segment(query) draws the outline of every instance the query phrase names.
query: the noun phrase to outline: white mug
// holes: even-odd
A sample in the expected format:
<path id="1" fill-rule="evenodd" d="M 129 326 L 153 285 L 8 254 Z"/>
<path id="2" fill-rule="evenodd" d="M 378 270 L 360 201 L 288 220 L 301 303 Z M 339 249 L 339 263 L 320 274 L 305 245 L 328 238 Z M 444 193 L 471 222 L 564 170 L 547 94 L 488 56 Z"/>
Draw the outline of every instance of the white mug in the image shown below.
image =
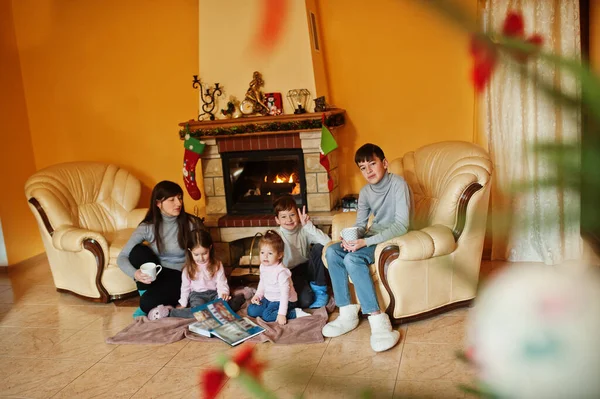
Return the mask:
<path id="1" fill-rule="evenodd" d="M 156 280 L 157 275 L 162 271 L 162 266 L 160 265 L 156 265 L 156 264 L 152 262 L 148 262 L 146 263 L 145 263 L 140 266 L 140 270 L 145 274 L 151 277 L 152 281 Z"/>
<path id="2" fill-rule="evenodd" d="M 340 233 L 341 237 L 346 241 L 353 241 L 358 239 L 359 237 L 359 228 L 357 227 L 347 227 L 349 228 L 344 228 Z"/>

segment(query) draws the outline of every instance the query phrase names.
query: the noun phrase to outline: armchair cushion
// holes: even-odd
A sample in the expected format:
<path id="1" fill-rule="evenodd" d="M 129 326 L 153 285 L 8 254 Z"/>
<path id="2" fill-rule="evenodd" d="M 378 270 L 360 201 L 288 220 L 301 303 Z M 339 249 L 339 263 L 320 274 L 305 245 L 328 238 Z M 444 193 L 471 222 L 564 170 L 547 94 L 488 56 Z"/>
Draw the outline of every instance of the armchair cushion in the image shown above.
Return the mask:
<path id="1" fill-rule="evenodd" d="M 76 252 L 84 250 L 83 243 L 84 240 L 89 239 L 96 240 L 101 246 L 106 253 L 108 250 L 108 245 L 105 238 L 99 233 L 83 229 L 70 226 L 61 226 L 60 228 L 56 229 L 52 235 L 52 243 L 56 249 L 66 251 Z"/>
<path id="2" fill-rule="evenodd" d="M 139 208 L 131 211 L 127 216 L 127 228 L 130 229 L 135 229 L 141 222 L 144 218 L 147 212 L 148 212 L 148 208 Z"/>
<path id="3" fill-rule="evenodd" d="M 110 247 L 109 252 L 110 259 L 109 263 L 112 264 L 117 265 L 117 260 L 118 256 L 131 236 L 135 230 L 135 228 L 129 228 L 127 229 L 123 229 L 109 235 L 106 235 Z"/>

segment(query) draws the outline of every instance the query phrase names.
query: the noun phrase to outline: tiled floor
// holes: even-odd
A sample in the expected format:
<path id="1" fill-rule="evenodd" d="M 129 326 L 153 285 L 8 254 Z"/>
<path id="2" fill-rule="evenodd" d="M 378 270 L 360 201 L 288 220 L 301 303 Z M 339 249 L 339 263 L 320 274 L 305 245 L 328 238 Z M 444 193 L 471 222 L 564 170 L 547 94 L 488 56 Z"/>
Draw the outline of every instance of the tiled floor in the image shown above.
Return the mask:
<path id="1" fill-rule="evenodd" d="M 104 341 L 132 322 L 132 313 L 137 304 L 135 299 L 118 304 L 94 304 L 55 290 L 46 259 L 41 257 L 36 261 L 16 267 L 8 273 L 0 273 L 0 397 L 33 398 L 200 398 L 199 373 L 213 364 L 217 353 L 233 350 L 217 339 L 214 343 L 183 341 L 167 345 L 109 345 Z M 459 398 L 464 397 L 457 387 L 459 383 L 472 381 L 473 371 L 456 359 L 455 352 L 461 348 L 464 340 L 464 322 L 469 310 L 462 309 L 425 321 L 401 326 L 401 343 L 391 350 L 377 354 L 370 349 L 368 320 L 362 320 L 358 329 L 344 336 L 311 345 L 290 345 L 256 344 L 257 357 L 269 363 L 264 378 L 266 385 L 281 398 L 294 397 L 302 393 L 305 398 L 360 398 L 362 390 L 371 389 L 375 398 L 404 397 Z M 225 383 L 220 393 L 219 398 L 239 398 L 250 397 L 231 379 Z M 486 275 L 499 265 L 484 261 L 482 273 Z"/>

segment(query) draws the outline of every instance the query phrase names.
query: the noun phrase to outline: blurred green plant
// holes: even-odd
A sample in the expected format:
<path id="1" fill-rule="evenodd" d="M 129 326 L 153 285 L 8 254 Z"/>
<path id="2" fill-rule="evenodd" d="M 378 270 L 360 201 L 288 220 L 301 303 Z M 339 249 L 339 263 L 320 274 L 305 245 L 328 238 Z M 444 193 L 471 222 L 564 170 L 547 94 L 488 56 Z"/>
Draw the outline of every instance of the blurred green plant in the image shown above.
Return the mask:
<path id="1" fill-rule="evenodd" d="M 514 189 L 521 192 L 534 188 L 559 188 L 581 193 L 581 204 L 584 214 L 580 221 L 582 231 L 600 231 L 600 207 L 596 206 L 597 200 L 600 196 L 600 89 L 600 78 L 596 75 L 587 61 L 577 58 L 562 57 L 551 52 L 540 49 L 539 44 L 514 35 L 510 29 L 499 32 L 493 31 L 483 32 L 473 18 L 453 2 L 448 0 L 431 0 L 425 3 L 471 35 L 472 39 L 497 56 L 493 61 L 501 63 L 526 79 L 534 83 L 535 87 L 576 118 L 581 114 L 581 137 L 585 137 L 585 146 L 581 146 L 581 140 L 560 143 L 551 141 L 531 144 L 531 150 L 551 167 L 547 175 L 543 178 L 516 184 Z M 530 68 L 525 61 L 534 58 L 545 66 L 559 70 L 575 81 L 577 90 L 570 92 L 561 88 L 559 84 L 541 76 L 537 68 Z M 567 209 L 567 220 L 579 220 L 579 209 L 570 214 Z M 489 77 L 494 73 L 492 66 Z M 475 59 L 475 68 L 479 67 Z M 520 14 L 514 13 L 522 20 Z M 478 71 L 474 70 L 474 78 Z M 508 13 L 507 20 L 512 16 Z"/>
<path id="2" fill-rule="evenodd" d="M 579 193 L 581 200 L 581 208 L 565 209 L 564 214 L 546 218 L 546 224 L 556 224 L 562 220 L 565 224 L 579 221 L 582 232 L 598 232 L 600 228 L 600 207 L 596 206 L 600 191 L 600 79 L 593 71 L 589 63 L 583 59 L 565 57 L 540 49 L 541 38 L 524 39 L 523 34 L 523 19 L 519 12 L 509 12 L 502 32 L 489 31 L 484 33 L 469 15 L 449 0 L 431 0 L 426 3 L 471 35 L 472 51 L 474 58 L 473 82 L 478 92 L 488 83 L 495 69 L 495 63 L 500 63 L 530 82 L 569 115 L 581 124 L 581 137 L 586 138 L 583 147 L 581 138 L 565 142 L 550 141 L 533 143 L 529 146 L 538 160 L 548 167 L 544 177 L 516 183 L 513 187 L 514 192 L 526 192 L 532 189 L 558 189 Z M 549 80 L 540 74 L 538 68 L 531 68 L 526 62 L 533 59 L 543 66 L 559 71 L 575 81 L 575 91 L 566 91 L 555 80 Z M 463 392 L 483 398 L 498 398 L 499 396 L 479 381 L 476 386 L 458 385 Z M 475 367 L 467 353 L 457 352 L 457 358 Z M 510 214 L 500 220 L 511 222 Z M 535 216 L 527 214 L 526 218 Z"/>

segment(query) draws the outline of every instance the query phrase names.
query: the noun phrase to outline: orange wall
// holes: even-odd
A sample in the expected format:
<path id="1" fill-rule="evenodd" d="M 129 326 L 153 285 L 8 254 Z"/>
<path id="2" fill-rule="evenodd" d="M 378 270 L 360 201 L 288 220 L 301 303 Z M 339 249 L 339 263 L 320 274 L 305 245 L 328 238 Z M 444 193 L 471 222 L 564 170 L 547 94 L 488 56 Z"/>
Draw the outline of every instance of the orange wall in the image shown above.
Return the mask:
<path id="1" fill-rule="evenodd" d="M 130 170 L 142 181 L 144 188 L 141 206 L 147 206 L 150 191 L 154 184 L 163 179 L 173 180 L 183 185 L 182 172 L 183 146 L 178 137 L 178 123 L 193 117 L 198 109 L 197 92 L 191 87 L 192 75 L 198 72 L 198 0 L 182 0 L 168 2 L 157 0 L 91 0 L 87 1 L 13 0 L 14 29 L 19 50 L 25 97 L 34 156 L 28 161 L 30 175 L 34 163 L 38 169 L 60 162 L 87 160 L 116 163 Z M 195 204 L 187 197 L 186 204 L 190 212 Z M 37 247 L 29 256 L 41 252 Z M 22 186 L 19 201 L 24 201 Z"/>
<path id="2" fill-rule="evenodd" d="M 0 215 L 9 265 L 14 264 L 43 251 L 41 239 L 37 231 L 35 220 L 28 207 L 24 192 L 24 184 L 26 180 L 35 170 L 35 163 L 29 126 L 18 50 L 14 30 L 12 7 L 11 0 L 0 0 L 0 136 L 0 187 L 2 187 L 2 198 L 0 202 Z"/>
<path id="3" fill-rule="evenodd" d="M 412 0 L 329 0 L 318 2 L 325 57 L 329 80 L 330 103 L 347 110 L 347 124 L 338 135 L 341 149 L 340 166 L 341 186 L 341 194 L 356 193 L 365 184 L 353 162 L 355 150 L 367 141 L 381 146 L 388 158 L 392 159 L 426 144 L 444 140 L 458 140 L 473 141 L 474 92 L 469 80 L 470 60 L 467 36 L 428 8 Z M 460 0 L 475 18 L 477 0 Z"/>

